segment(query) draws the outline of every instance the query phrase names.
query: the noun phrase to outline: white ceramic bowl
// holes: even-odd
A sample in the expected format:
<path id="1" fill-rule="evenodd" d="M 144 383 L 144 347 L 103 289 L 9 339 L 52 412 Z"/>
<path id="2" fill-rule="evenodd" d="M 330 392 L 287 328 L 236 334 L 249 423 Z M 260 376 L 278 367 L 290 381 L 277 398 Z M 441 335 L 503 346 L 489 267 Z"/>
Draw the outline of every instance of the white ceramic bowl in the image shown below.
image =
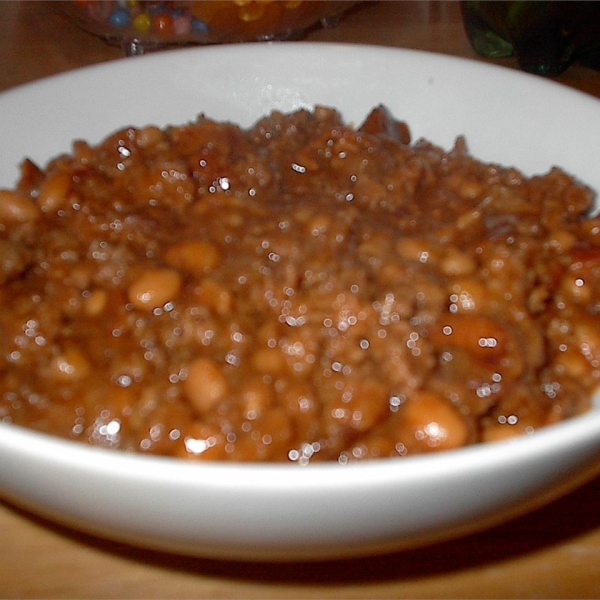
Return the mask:
<path id="1" fill-rule="evenodd" d="M 519 439 L 432 455 L 348 465 L 322 464 L 309 466 L 204 464 L 134 455 L 87 447 L 0 423 L 0 497 L 64 524 L 106 537 L 148 547 L 200 556 L 254 560 L 312 559 L 358 555 L 430 542 L 483 527 L 545 502 L 595 474 L 600 466 L 600 399 L 590 413 Z M 185 123 L 201 112 L 214 119 L 232 120 L 245 127 L 273 109 L 288 111 L 320 104 L 338 107 L 346 119 L 358 122 L 376 105 L 384 102 L 396 117 L 408 121 L 415 139 L 422 136 L 449 148 L 458 134 L 465 134 L 473 154 L 484 160 L 517 166 L 529 174 L 544 172 L 558 164 L 600 191 L 600 101 L 538 78 L 501 68 L 437 55 L 373 47 L 288 43 L 183 50 L 118 61 L 37 82 L 0 95 L 3 142 L 0 146 L 0 187 L 15 183 L 18 164 L 26 155 L 41 163 L 56 154 L 68 151 L 74 137 L 96 142 L 123 125 Z"/>

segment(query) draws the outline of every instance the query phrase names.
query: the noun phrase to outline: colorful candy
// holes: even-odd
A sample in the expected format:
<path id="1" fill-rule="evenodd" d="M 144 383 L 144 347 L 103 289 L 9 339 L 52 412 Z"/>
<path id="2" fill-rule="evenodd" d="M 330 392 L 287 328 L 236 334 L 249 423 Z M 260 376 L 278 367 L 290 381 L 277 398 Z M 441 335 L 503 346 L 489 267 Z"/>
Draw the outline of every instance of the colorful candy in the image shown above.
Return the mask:
<path id="1" fill-rule="evenodd" d="M 117 30 L 125 30 L 130 27 L 136 34 L 149 35 L 154 35 L 166 38 L 171 38 L 175 36 L 204 35 L 208 34 L 209 28 L 208 24 L 197 19 L 190 10 L 191 2 L 181 2 L 165 1 L 161 2 L 146 0 L 77 0 L 76 4 L 79 10 L 84 12 L 83 19 L 89 19 L 97 23 L 104 24 Z"/>
<path id="2" fill-rule="evenodd" d="M 133 19 L 132 24 L 135 31 L 141 34 L 147 34 L 150 30 L 152 25 L 151 20 L 149 16 L 145 11 L 136 15 Z"/>
<path id="3" fill-rule="evenodd" d="M 340 14 L 355 2 L 338 1 L 268 0 L 162 0 L 73 0 L 62 4 L 69 5 L 68 12 L 76 17 L 81 25 L 111 41 L 119 41 L 125 44 L 149 45 L 155 47 L 170 44 L 194 43 L 207 44 L 224 42 L 284 39 L 297 35 L 311 26 L 332 16 Z"/>
<path id="4" fill-rule="evenodd" d="M 109 16 L 109 20 L 110 24 L 119 27 L 126 27 L 130 24 L 131 20 L 130 13 L 122 8 L 112 11 Z"/>

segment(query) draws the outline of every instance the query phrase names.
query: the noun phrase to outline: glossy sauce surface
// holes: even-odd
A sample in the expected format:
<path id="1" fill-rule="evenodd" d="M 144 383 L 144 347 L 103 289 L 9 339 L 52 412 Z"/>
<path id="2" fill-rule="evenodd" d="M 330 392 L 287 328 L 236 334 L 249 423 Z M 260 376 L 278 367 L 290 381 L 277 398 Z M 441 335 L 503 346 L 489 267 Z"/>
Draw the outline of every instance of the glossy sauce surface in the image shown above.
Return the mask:
<path id="1" fill-rule="evenodd" d="M 407 129 L 378 107 L 358 130 L 345 125 L 334 110 L 319 108 L 287 115 L 273 113 L 248 130 L 202 118 L 183 127 L 120 130 L 95 148 L 77 141 L 71 154 L 56 158 L 43 170 L 25 161 L 18 190 L 0 192 L 0 249 L 0 419 L 106 447 L 199 459 L 308 462 L 318 460 L 352 461 L 443 450 L 529 432 L 586 410 L 599 378 L 600 220 L 589 216 L 593 193 L 556 168 L 543 177 L 527 178 L 517 171 L 471 159 L 461 139 L 449 153 L 423 140 L 410 144 Z"/>

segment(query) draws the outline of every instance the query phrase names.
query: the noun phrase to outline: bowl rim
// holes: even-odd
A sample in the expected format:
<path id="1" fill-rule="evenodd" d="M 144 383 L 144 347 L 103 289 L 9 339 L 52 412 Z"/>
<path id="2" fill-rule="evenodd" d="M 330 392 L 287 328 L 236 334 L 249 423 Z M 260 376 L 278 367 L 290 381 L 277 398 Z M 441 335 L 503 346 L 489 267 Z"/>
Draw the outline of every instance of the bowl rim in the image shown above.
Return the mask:
<path id="1" fill-rule="evenodd" d="M 600 389 L 593 397 L 590 411 L 528 433 L 504 440 L 474 444 L 456 449 L 400 457 L 362 460 L 340 464 L 335 461 L 313 462 L 303 466 L 294 463 L 207 461 L 146 454 L 100 447 L 36 431 L 10 423 L 0 423 L 0 452 L 9 450 L 25 457 L 76 469 L 85 469 L 113 477 L 125 475 L 139 479 L 159 480 L 192 484 L 201 480 L 203 486 L 228 487 L 239 489 L 241 484 L 253 488 L 285 488 L 291 485 L 336 487 L 345 482 L 350 485 L 357 481 L 370 483 L 401 480 L 407 483 L 440 474 L 463 473 L 484 466 L 489 469 L 546 455 L 551 455 L 565 449 L 584 446 L 594 441 L 600 442 Z M 198 475 L 212 475 L 206 478 Z"/>

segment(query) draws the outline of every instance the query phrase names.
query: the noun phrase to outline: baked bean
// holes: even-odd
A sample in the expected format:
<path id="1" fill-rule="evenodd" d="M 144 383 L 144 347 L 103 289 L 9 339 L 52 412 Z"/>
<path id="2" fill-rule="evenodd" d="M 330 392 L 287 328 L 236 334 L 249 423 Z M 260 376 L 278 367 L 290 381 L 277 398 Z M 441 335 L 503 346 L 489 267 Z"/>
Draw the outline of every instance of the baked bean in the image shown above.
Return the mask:
<path id="1" fill-rule="evenodd" d="M 348 416 L 348 424 L 354 429 L 361 432 L 366 432 L 373 428 L 376 423 L 380 421 L 389 410 L 389 406 L 388 401 L 389 397 L 387 388 L 379 382 L 374 380 L 365 380 L 356 383 L 351 391 L 351 398 L 348 402 L 342 397 L 343 402 L 341 406 L 346 412 Z"/>
<path id="2" fill-rule="evenodd" d="M 290 416 L 281 408 L 275 407 L 265 413 L 252 422 L 252 429 L 242 428 L 231 448 L 231 460 L 249 460 L 257 462 L 266 461 L 272 457 L 286 453 L 289 448 L 293 433 L 290 423 Z"/>
<path id="3" fill-rule="evenodd" d="M 227 288 L 210 278 L 204 278 L 195 291 L 199 300 L 203 305 L 211 308 L 219 314 L 224 315 L 230 314 L 233 304 L 233 300 L 230 292 Z"/>
<path id="4" fill-rule="evenodd" d="M 163 133 L 158 127 L 154 126 L 147 126 L 137 132 L 136 141 L 137 145 L 143 148 L 150 148 L 157 145 L 163 138 Z"/>
<path id="5" fill-rule="evenodd" d="M 444 289 L 443 289 L 433 281 L 426 279 L 415 281 L 414 291 L 416 292 L 417 307 L 431 309 L 436 312 L 442 309 L 442 306 L 445 309 L 448 299 Z"/>
<path id="6" fill-rule="evenodd" d="M 580 379 L 586 376 L 589 371 L 589 362 L 584 355 L 579 347 L 575 347 L 573 348 L 568 348 L 558 355 L 554 363 L 554 369 L 559 373 L 576 379 Z"/>
<path id="7" fill-rule="evenodd" d="M 561 253 L 567 252 L 573 248 L 577 241 L 577 238 L 570 232 L 562 230 L 553 231 L 551 236 L 547 243 L 547 244 L 558 252 Z"/>
<path id="8" fill-rule="evenodd" d="M 464 240 L 470 238 L 475 238 L 479 235 L 485 235 L 485 224 L 483 220 L 483 211 L 480 209 L 476 209 L 464 213 L 458 216 L 455 223 L 456 229 L 456 233 Z"/>
<path id="9" fill-rule="evenodd" d="M 281 373 L 285 369 L 286 365 L 284 356 L 279 348 L 263 348 L 259 349 L 256 349 L 252 357 L 252 365 L 260 374 L 269 374 L 273 375 Z"/>
<path id="10" fill-rule="evenodd" d="M 600 366 L 600 333 L 595 316 L 587 314 L 585 316 L 581 315 L 574 325 L 574 333 L 579 347 L 582 353 L 588 358 L 590 362 L 595 363 L 595 366 Z"/>
<path id="11" fill-rule="evenodd" d="M 600 220 L 592 215 L 592 193 L 558 169 L 538 178 L 473 160 L 462 137 L 449 152 L 422 140 L 411 145 L 407 129 L 380 106 L 358 130 L 345 125 L 335 111 L 320 106 L 313 112 L 271 113 L 248 130 L 204 118 L 180 127 L 123 128 L 93 147 L 81 141 L 42 169 L 25 160 L 17 189 L 0 191 L 0 410 L 2 419 L 95 445 L 200 460 L 309 462 L 381 459 L 442 450 L 524 434 L 586 411 L 600 382 Z"/>
<path id="12" fill-rule="evenodd" d="M 451 309 L 452 313 L 459 314 L 464 312 L 473 313 L 471 312 L 480 313 L 488 307 L 493 300 L 492 296 L 482 280 L 476 277 L 458 277 L 452 279 L 449 297 Z"/>
<path id="13" fill-rule="evenodd" d="M 522 435 L 524 432 L 522 427 L 515 425 L 503 424 L 501 425 L 491 425 L 483 430 L 482 437 L 482 442 L 495 442 L 502 441 Z"/>
<path id="14" fill-rule="evenodd" d="M 25 222 L 35 220 L 39 215 L 38 209 L 31 199 L 21 193 L 16 191 L 0 190 L 0 221 L 11 222 Z"/>
<path id="15" fill-rule="evenodd" d="M 73 143 L 73 155 L 74 159 L 84 165 L 86 165 L 93 161 L 95 157 L 95 150 L 87 143 L 83 140 L 75 140 Z"/>
<path id="16" fill-rule="evenodd" d="M 30 259 L 29 253 L 25 251 L 18 243 L 0 239 L 0 284 L 19 275 L 25 270 Z"/>
<path id="17" fill-rule="evenodd" d="M 182 284 L 182 280 L 181 276 L 177 271 L 169 269 L 151 269 L 142 273 L 128 288 L 128 299 L 136 309 L 151 310 L 161 307 L 166 303 L 176 299 Z"/>
<path id="18" fill-rule="evenodd" d="M 444 253 L 440 262 L 440 269 L 442 273 L 451 277 L 456 276 L 460 276 L 471 275 L 476 271 L 477 265 L 475 258 L 465 253 L 450 249 Z"/>
<path id="19" fill-rule="evenodd" d="M 447 450 L 461 447 L 468 443 L 469 431 L 465 420 L 454 406 L 445 400 L 431 393 L 422 393 L 408 401 L 401 407 L 399 417 L 401 425 L 400 434 L 397 438 L 410 450 L 417 448 L 425 453 L 434 450 Z"/>
<path id="20" fill-rule="evenodd" d="M 311 218 L 307 224 L 306 229 L 309 235 L 313 236 L 317 236 L 323 234 L 328 230 L 331 225 L 331 218 L 329 215 L 319 214 Z"/>
<path id="21" fill-rule="evenodd" d="M 90 316 L 97 316 L 101 314 L 107 306 L 108 296 L 106 290 L 100 289 L 92 292 L 85 298 L 84 307 L 86 314 Z"/>
<path id="22" fill-rule="evenodd" d="M 49 373 L 49 377 L 57 381 L 76 381 L 81 380 L 89 375 L 91 367 L 88 360 L 78 348 L 72 346 L 64 349 L 64 351 L 53 359 L 50 365 Z"/>
<path id="23" fill-rule="evenodd" d="M 399 257 L 408 260 L 431 264 L 437 260 L 439 253 L 438 249 L 433 247 L 431 243 L 427 240 L 422 238 L 418 238 L 402 237 L 396 241 L 395 250 Z"/>
<path id="24" fill-rule="evenodd" d="M 369 239 L 360 243 L 357 249 L 358 253 L 363 256 L 368 260 L 378 259 L 379 260 L 386 258 L 391 253 L 391 247 L 390 240 L 385 236 L 381 236 L 377 235 L 372 237 Z"/>
<path id="25" fill-rule="evenodd" d="M 219 255 L 218 251 L 214 245 L 208 242 L 202 241 L 186 241 L 177 243 L 168 250 L 165 257 L 167 263 L 172 266 L 178 269 L 195 273 L 207 273 L 216 267 L 219 261 Z"/>
<path id="26" fill-rule="evenodd" d="M 177 446 L 175 452 L 175 456 L 182 458 L 201 460 L 223 460 L 227 458 L 226 437 L 220 429 L 216 425 L 204 423 L 200 421 L 194 421 L 188 425 L 182 437 L 182 444 Z"/>
<path id="27" fill-rule="evenodd" d="M 228 391 L 228 385 L 224 376 L 215 361 L 207 358 L 198 358 L 191 362 L 187 368 L 187 375 L 184 381 L 184 390 L 193 407 L 201 414 L 209 411 L 218 405 Z"/>
<path id="28" fill-rule="evenodd" d="M 488 362 L 499 363 L 501 359 L 512 353 L 510 346 L 515 344 L 509 331 L 498 322 L 492 319 L 478 314 L 468 316 L 462 315 L 449 316 L 440 322 L 439 327 L 432 332 L 431 337 L 438 346 L 445 347 L 458 347 L 467 351 L 474 359 Z"/>
<path id="29" fill-rule="evenodd" d="M 274 400 L 274 396 L 272 388 L 261 379 L 258 379 L 248 382 L 243 391 L 241 398 L 243 415 L 248 419 L 253 420 L 263 413 L 271 404 Z"/>
<path id="30" fill-rule="evenodd" d="M 578 303 L 587 305 L 592 301 L 594 294 L 590 281 L 585 279 L 578 275 L 575 275 L 566 277 L 561 281 L 560 292 L 568 296 L 570 300 Z"/>
<path id="31" fill-rule="evenodd" d="M 464 199 L 472 200 L 482 195 L 485 189 L 483 185 L 479 181 L 467 180 L 461 180 L 458 184 L 456 188 L 457 193 Z"/>
<path id="32" fill-rule="evenodd" d="M 37 201 L 42 211 L 47 212 L 59 210 L 66 200 L 70 190 L 72 178 L 71 174 L 67 172 L 58 172 L 43 181 L 40 186 Z"/>

